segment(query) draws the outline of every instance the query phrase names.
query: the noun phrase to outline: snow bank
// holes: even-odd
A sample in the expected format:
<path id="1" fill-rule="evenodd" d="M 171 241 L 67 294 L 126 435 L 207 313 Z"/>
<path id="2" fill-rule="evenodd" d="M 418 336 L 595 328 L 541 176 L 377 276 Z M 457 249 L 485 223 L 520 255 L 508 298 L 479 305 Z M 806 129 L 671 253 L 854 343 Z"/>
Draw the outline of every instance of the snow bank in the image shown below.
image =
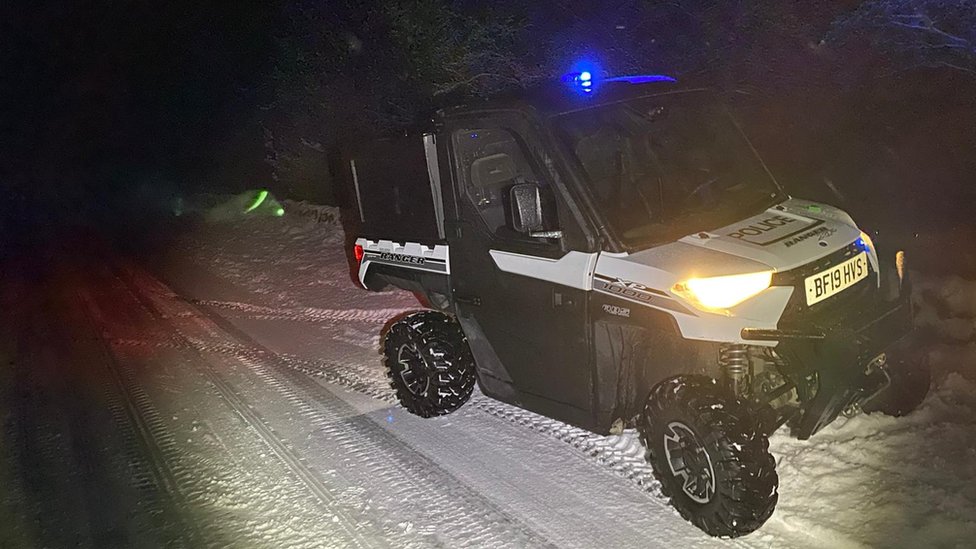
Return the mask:
<path id="1" fill-rule="evenodd" d="M 312 221 L 317 224 L 326 224 L 334 226 L 339 226 L 340 222 L 340 213 L 339 209 L 335 207 L 315 204 L 305 201 L 284 200 L 286 212 L 293 216 L 298 216 Z"/>
<path id="2" fill-rule="evenodd" d="M 972 381 L 976 381 L 976 282 L 955 275 L 934 277 L 924 277 L 915 273 L 914 297 L 916 308 L 916 321 L 931 344 L 929 357 L 938 377 L 956 373 Z"/>
<path id="3" fill-rule="evenodd" d="M 241 214 L 241 207 L 254 199 L 251 193 L 244 193 L 229 200 L 210 197 L 207 212 L 222 212 L 228 214 L 212 213 L 205 218 L 208 222 L 202 229 L 183 235 L 178 244 L 182 254 L 217 278 L 229 282 L 244 292 L 228 300 L 249 302 L 259 306 L 295 309 L 347 310 L 370 309 L 416 309 L 420 305 L 410 293 L 393 290 L 379 293 L 363 291 L 358 285 L 356 269 L 343 227 L 339 208 L 289 200 L 281 201 L 280 206 L 284 211 L 282 216 Z"/>
<path id="4" fill-rule="evenodd" d="M 916 315 L 933 369 L 933 385 L 929 397 L 916 412 L 904 418 L 892 418 L 878 414 L 841 418 L 806 442 L 793 440 L 782 430 L 770 440 L 781 478 L 780 501 L 775 515 L 759 535 L 773 535 L 796 546 L 851 547 L 874 546 L 903 547 L 968 547 L 976 537 L 976 282 L 953 276 L 936 277 L 913 273 Z"/>
<path id="5" fill-rule="evenodd" d="M 284 215 L 285 211 L 282 205 L 271 192 L 266 189 L 254 189 L 235 194 L 199 194 L 188 196 L 174 196 L 167 199 L 167 208 L 174 217 L 189 216 L 197 216 L 209 223 L 221 223 L 237 221 L 245 218 L 262 217 L 279 217 Z"/>

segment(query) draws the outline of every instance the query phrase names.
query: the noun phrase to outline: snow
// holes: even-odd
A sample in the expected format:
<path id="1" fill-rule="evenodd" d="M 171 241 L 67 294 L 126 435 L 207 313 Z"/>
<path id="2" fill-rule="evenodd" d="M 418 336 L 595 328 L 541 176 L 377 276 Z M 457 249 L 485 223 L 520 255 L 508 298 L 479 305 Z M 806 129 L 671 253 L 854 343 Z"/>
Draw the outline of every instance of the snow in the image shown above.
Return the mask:
<path id="1" fill-rule="evenodd" d="M 430 477 L 457 487 L 457 507 L 487 514 L 471 523 L 433 492 L 431 504 L 417 503 L 408 513 L 398 491 L 384 495 L 389 473 L 377 464 L 356 465 L 363 455 L 331 446 L 330 439 L 303 431 L 303 421 L 317 418 L 305 401 L 274 404 L 249 377 L 263 369 L 256 357 L 234 348 L 224 350 L 229 371 L 250 371 L 239 380 L 250 400 L 296 418 L 276 426 L 286 438 L 306 441 L 304 450 L 342 489 L 338 499 L 397 545 L 439 545 L 458 546 L 551 544 L 564 547 L 676 545 L 683 546 L 735 545 L 757 547 L 964 547 L 976 540 L 976 280 L 914 273 L 917 320 L 928 338 L 934 373 L 933 391 L 918 411 L 902 419 L 869 414 L 839 419 L 808 441 L 796 441 L 780 430 L 770 440 L 781 480 L 779 505 L 771 520 L 757 533 L 734 542 L 716 542 L 687 525 L 658 494 L 633 431 L 605 438 L 476 395 L 470 404 L 454 415 L 423 421 L 397 408 L 387 387 L 379 353 L 379 335 L 385 323 L 403 311 L 421 308 L 413 295 L 397 290 L 374 293 L 358 289 L 351 271 L 338 210 L 284 200 L 285 216 L 210 216 L 203 226 L 180 237 L 169 255 L 156 266 L 168 284 L 224 318 L 275 353 L 284 366 L 318 380 L 342 405 L 345 414 L 361 415 L 371 421 L 360 423 L 377 452 L 407 452 L 399 467 L 411 471 L 407 482 L 425 486 Z M 286 540 L 308 524 L 298 520 L 267 525 L 282 531 L 269 539 Z M 220 344 L 203 336 L 195 343 L 209 349 Z M 498 523 L 515 534 L 498 538 Z M 478 520 L 489 521 L 486 532 L 479 532 Z M 282 382 L 268 373 L 265 382 Z"/>

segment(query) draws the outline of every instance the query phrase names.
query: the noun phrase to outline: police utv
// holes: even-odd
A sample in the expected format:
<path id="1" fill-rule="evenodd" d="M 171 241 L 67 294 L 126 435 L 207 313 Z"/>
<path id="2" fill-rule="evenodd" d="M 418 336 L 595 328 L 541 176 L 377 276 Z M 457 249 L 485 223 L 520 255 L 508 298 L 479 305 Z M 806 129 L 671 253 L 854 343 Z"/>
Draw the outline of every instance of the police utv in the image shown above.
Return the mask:
<path id="1" fill-rule="evenodd" d="M 912 343 L 912 312 L 904 253 L 879 250 L 844 210 L 787 196 L 715 92 L 681 86 L 664 75 L 598 79 L 582 72 L 565 83 L 523 92 L 519 96 L 439 111 L 426 134 L 375 141 L 345 158 L 361 224 L 354 248 L 361 285 L 375 291 L 391 284 L 421 294 L 433 310 L 411 313 L 392 324 L 382 344 L 389 378 L 402 407 L 424 418 L 450 413 L 467 402 L 476 384 L 489 397 L 604 435 L 636 426 L 662 491 L 684 518 L 712 536 L 736 537 L 756 530 L 771 516 L 778 497 L 778 479 L 767 436 L 785 424 L 798 439 L 807 439 L 842 414 L 863 410 L 902 416 L 917 407 L 929 389 L 928 365 Z"/>

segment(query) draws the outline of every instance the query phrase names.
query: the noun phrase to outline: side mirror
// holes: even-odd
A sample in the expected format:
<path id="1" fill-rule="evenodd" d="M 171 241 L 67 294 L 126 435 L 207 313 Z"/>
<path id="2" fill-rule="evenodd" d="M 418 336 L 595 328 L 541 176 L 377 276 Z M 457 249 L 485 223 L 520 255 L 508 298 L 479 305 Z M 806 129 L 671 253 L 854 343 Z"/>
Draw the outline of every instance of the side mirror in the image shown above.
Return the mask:
<path id="1" fill-rule="evenodd" d="M 510 192 L 511 214 L 511 221 L 513 229 L 521 233 L 529 233 L 539 230 L 543 227 L 540 195 L 538 186 L 531 183 L 522 183 L 512 186 Z"/>

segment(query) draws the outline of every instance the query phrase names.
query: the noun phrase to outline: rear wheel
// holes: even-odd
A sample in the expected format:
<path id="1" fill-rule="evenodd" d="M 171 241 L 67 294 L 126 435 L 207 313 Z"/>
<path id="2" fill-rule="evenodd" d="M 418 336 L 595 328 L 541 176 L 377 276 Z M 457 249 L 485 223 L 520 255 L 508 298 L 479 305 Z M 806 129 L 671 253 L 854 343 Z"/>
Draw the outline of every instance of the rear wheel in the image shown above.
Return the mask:
<path id="1" fill-rule="evenodd" d="M 448 315 L 433 311 L 424 311 L 408 315 L 394 323 L 384 339 L 384 351 L 388 377 L 401 405 L 412 413 L 422 417 L 429 417 L 447 414 L 459 408 L 469 399 L 475 384 L 474 362 L 465 337 L 459 325 Z"/>
<path id="2" fill-rule="evenodd" d="M 665 495 L 670 497 L 671 503 L 685 519 L 712 536 L 737 537 L 758 529 L 771 516 L 778 498 L 778 479 L 773 458 L 768 451 L 768 439 L 747 407 L 730 398 L 709 378 L 702 376 L 678 376 L 665 380 L 653 389 L 642 414 L 640 428 L 641 437 L 646 449 L 646 459 L 651 465 Z"/>

